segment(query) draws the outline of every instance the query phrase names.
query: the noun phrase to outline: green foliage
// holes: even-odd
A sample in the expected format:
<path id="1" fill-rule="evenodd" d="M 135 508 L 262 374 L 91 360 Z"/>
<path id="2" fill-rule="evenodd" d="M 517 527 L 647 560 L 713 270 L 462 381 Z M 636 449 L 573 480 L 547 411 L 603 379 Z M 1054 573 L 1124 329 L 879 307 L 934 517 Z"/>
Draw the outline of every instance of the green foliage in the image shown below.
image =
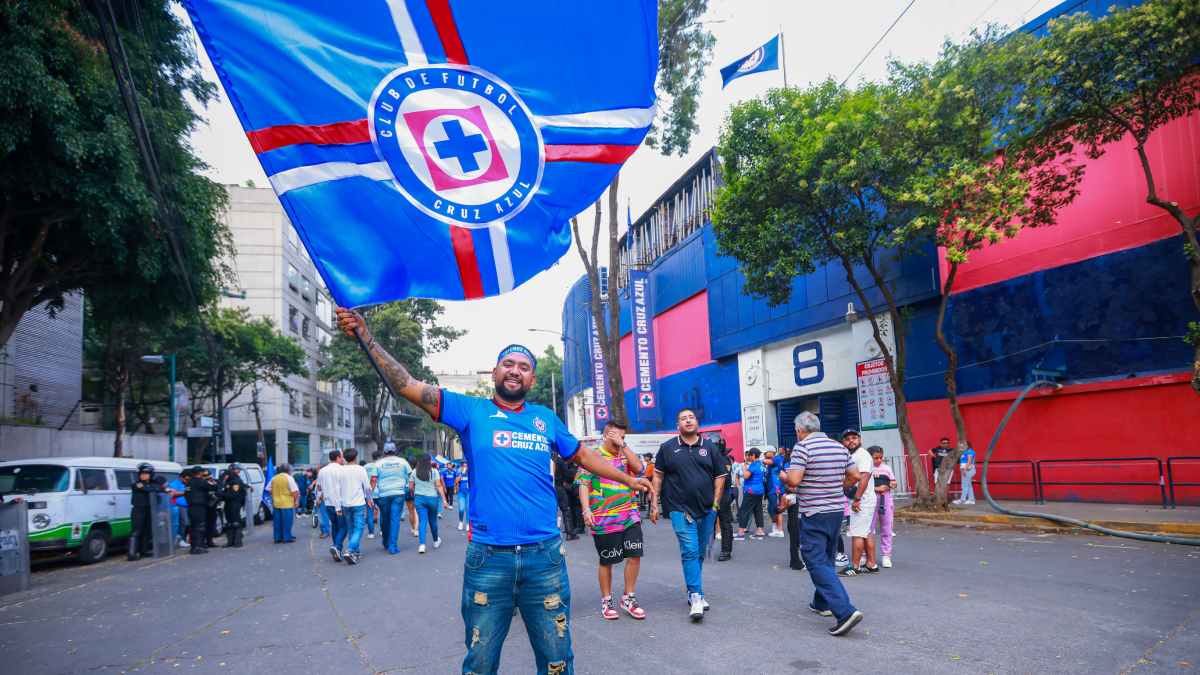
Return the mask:
<path id="1" fill-rule="evenodd" d="M 207 400 L 218 394 L 223 407 L 256 382 L 271 384 L 289 392 L 286 381 L 289 376 L 307 376 L 304 351 L 295 339 L 284 335 L 266 317 L 252 317 L 246 308 L 209 308 L 197 316 L 185 317 L 163 329 L 159 351 L 177 353 L 177 379 L 186 385 L 193 400 Z"/>
<path id="2" fill-rule="evenodd" d="M 1019 112 L 1029 108 L 1023 80 L 1035 38 L 1022 32 L 1003 37 L 993 28 L 960 44 L 946 42 L 938 59 L 931 64 L 892 64 L 888 87 L 888 114 L 881 119 L 886 151 L 906 159 L 909 168 L 903 181 L 888 198 L 898 204 L 905 217 L 893 233 L 893 243 L 932 238 L 945 249 L 947 261 L 954 266 L 965 262 L 971 252 L 1017 235 L 1023 228 L 1053 225 L 1060 209 L 1077 195 L 1084 168 L 1066 154 L 1070 147 L 1029 138 Z"/>
<path id="3" fill-rule="evenodd" d="M 779 305 L 789 298 L 793 278 L 831 260 L 850 265 L 870 260 L 894 240 L 897 225 L 908 220 L 894 200 L 911 168 L 908 158 L 889 151 L 881 133 L 887 113 L 888 93 L 883 87 L 867 84 L 856 90 L 845 89 L 830 80 L 806 88 L 774 89 L 763 98 L 742 103 L 731 108 L 719 143 L 725 187 L 719 192 L 712 219 L 720 249 L 741 261 L 747 290 Z"/>
<path id="4" fill-rule="evenodd" d="M 1040 41 L 1024 72 L 1027 82 L 1030 123 L 1045 135 L 1061 142 L 1082 145 L 1093 159 L 1104 153 L 1104 146 L 1131 134 L 1136 143 L 1144 143 L 1151 133 L 1170 121 L 1200 110 L 1200 77 L 1195 77 L 1195 67 L 1200 58 L 1200 4 L 1193 0 L 1150 0 L 1127 9 L 1115 9 L 1099 21 L 1082 12 L 1051 20 L 1047 36 Z"/>
<path id="5" fill-rule="evenodd" d="M 1188 322 L 1187 333 L 1184 338 L 1184 341 L 1188 344 L 1194 347 L 1200 348 L 1200 322 Z"/>
<path id="6" fill-rule="evenodd" d="M 549 345 L 543 354 L 538 356 L 537 363 L 535 385 L 526 398 L 530 402 L 539 404 L 557 411 L 561 418 L 565 409 L 561 377 L 562 369 L 562 360 L 553 345 Z M 554 394 L 557 398 L 557 403 L 552 398 L 552 374 L 556 381 Z"/>
<path id="7" fill-rule="evenodd" d="M 0 243 L 0 344 L 4 344 L 24 310 L 43 302 L 60 305 L 63 294 L 82 289 L 89 297 L 106 293 L 130 313 L 153 317 L 192 309 L 169 252 L 165 224 L 146 184 L 97 19 L 74 0 L 0 3 L 0 122 Z M 188 145 L 188 136 L 198 119 L 187 99 L 206 103 L 215 95 L 215 86 L 202 80 L 186 30 L 164 0 L 129 0 L 114 7 L 143 114 L 154 142 L 162 182 L 182 225 L 178 230 L 187 276 L 201 304 L 215 298 L 227 271 L 223 264 L 232 242 L 219 216 L 226 196 L 220 186 L 198 174 L 204 167 Z"/>
<path id="8" fill-rule="evenodd" d="M 665 155 L 684 155 L 689 151 L 691 139 L 698 129 L 695 117 L 699 107 L 700 89 L 706 69 L 711 61 L 711 52 L 716 39 L 698 20 L 707 10 L 708 0 L 658 0 L 659 65 L 656 86 L 658 113 L 646 139 L 646 144 Z"/>

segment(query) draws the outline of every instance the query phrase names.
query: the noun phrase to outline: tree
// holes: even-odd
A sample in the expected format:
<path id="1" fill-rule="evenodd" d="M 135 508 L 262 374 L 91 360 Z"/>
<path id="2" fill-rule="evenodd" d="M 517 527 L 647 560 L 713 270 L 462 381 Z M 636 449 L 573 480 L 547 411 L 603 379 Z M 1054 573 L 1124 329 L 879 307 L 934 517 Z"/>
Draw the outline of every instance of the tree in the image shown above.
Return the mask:
<path id="1" fill-rule="evenodd" d="M 203 409 L 203 401 L 210 401 L 212 413 L 217 414 L 248 389 L 267 382 L 286 393 L 290 391 L 286 381 L 290 376 L 306 376 L 305 353 L 296 340 L 281 333 L 268 318 L 251 316 L 247 308 L 208 308 L 200 314 L 184 318 L 175 323 L 164 340 L 163 350 L 177 353 L 177 377 L 187 388 L 192 398 L 193 414 Z"/>
<path id="2" fill-rule="evenodd" d="M 425 363 L 429 355 L 444 350 L 465 332 L 439 324 L 444 308 L 435 301 L 424 299 L 409 299 L 368 308 L 362 311 L 364 318 L 371 324 L 373 337 L 380 345 L 405 366 L 414 377 L 435 384 L 436 378 Z M 318 374 L 319 378 L 330 381 L 348 380 L 366 403 L 371 428 L 369 434 L 381 449 L 385 441 L 381 422 L 389 408 L 391 396 L 379 375 L 356 341 L 348 339 L 336 339 L 321 348 L 325 365 Z"/>
<path id="3" fill-rule="evenodd" d="M 695 120 L 704 72 L 709 63 L 715 39 L 698 19 L 707 11 L 708 0 L 658 0 L 659 59 L 656 92 L 658 114 L 645 140 L 646 146 L 659 150 L 662 154 L 683 156 L 689 150 L 692 137 L 699 128 Z M 609 415 L 614 420 L 627 421 L 620 361 L 619 303 L 614 296 L 607 304 L 607 317 L 599 292 L 601 286 L 598 247 L 602 216 L 601 198 L 594 205 L 594 226 L 589 253 L 585 248 L 577 217 L 570 220 L 578 252 L 584 264 L 591 289 L 591 313 L 598 333 L 611 396 Z M 621 275 L 619 249 L 619 173 L 613 177 L 608 190 L 608 286 L 614 293 Z"/>
<path id="4" fill-rule="evenodd" d="M 892 195 L 907 219 L 892 232 L 892 242 L 934 240 L 944 251 L 947 266 L 935 324 L 935 341 L 948 359 L 944 377 L 950 413 L 957 433 L 956 449 L 944 462 L 954 465 L 967 446 L 969 436 L 958 398 L 957 383 L 958 356 L 945 331 L 946 316 L 957 274 L 972 252 L 1017 236 L 1022 229 L 1054 225 L 1058 211 L 1076 196 L 1083 169 L 1060 143 L 1045 144 L 1023 137 L 1021 125 L 1007 123 L 1008 115 L 1024 106 L 1023 64 L 1031 51 L 1032 36 L 1022 32 L 1003 37 L 995 27 L 960 44 L 946 43 L 934 64 L 892 64 L 888 119 L 881 127 L 884 152 L 907 158 L 912 167 Z M 943 471 L 935 489 L 935 505 L 945 508 L 951 472 Z M 1013 144 L 1012 152 L 1001 148 Z"/>
<path id="5" fill-rule="evenodd" d="M 868 83 L 853 91 L 828 81 L 803 89 L 775 89 L 762 98 L 732 107 L 719 143 L 725 184 L 718 194 L 712 220 L 720 249 L 740 261 L 748 291 L 778 305 L 789 299 L 793 278 L 828 262 L 839 264 L 872 326 L 874 340 L 884 358 L 895 398 L 900 436 L 912 467 L 922 466 L 908 417 L 903 387 L 907 354 L 907 320 L 884 273 L 892 258 L 906 255 L 917 243 L 895 238 L 897 224 L 907 222 L 913 214 L 895 198 L 912 167 L 910 158 L 888 151 L 884 139 L 893 92 L 883 86 Z M 919 504 L 930 503 L 928 479 L 923 471 L 912 472 Z M 890 331 L 895 339 L 895 351 L 885 334 Z"/>
<path id="6" fill-rule="evenodd" d="M 0 321 L 0 346 L 6 343 L 24 312 L 42 303 L 61 306 L 63 294 L 81 290 L 88 296 L 105 292 L 121 297 L 128 308 L 155 308 L 145 298 L 173 288 L 175 305 L 190 294 L 189 305 L 215 299 L 225 273 L 231 239 L 219 216 L 226 196 L 222 188 L 198 173 L 204 168 L 187 141 L 198 118 L 188 98 L 206 104 L 217 90 L 201 76 L 188 34 L 165 0 L 129 0 L 114 14 L 158 164 L 158 181 L 169 196 L 175 216 L 173 226 L 165 223 L 141 165 L 97 17 L 73 0 L 44 0 L 37 2 L 0 3 L 0 60 L 7 64 L 0 78 Z M 174 257 L 169 232 L 175 235 L 179 258 Z"/>
<path id="7" fill-rule="evenodd" d="M 542 405 L 555 411 L 562 418 L 565 414 L 565 408 L 562 387 L 562 382 L 558 379 L 562 372 L 562 360 L 553 345 L 549 345 L 541 356 L 537 358 L 536 378 L 535 385 L 526 397 L 527 401 Z"/>
<path id="8" fill-rule="evenodd" d="M 1098 21 L 1083 13 L 1053 19 L 1025 70 L 1029 92 L 1026 114 L 1044 142 L 1080 145 L 1091 159 L 1100 158 L 1117 140 L 1132 139 L 1146 186 L 1146 202 L 1166 212 L 1180 227 L 1184 236 L 1184 253 L 1190 267 L 1190 297 L 1200 313 L 1200 211 L 1189 212 L 1160 189 L 1161 176 L 1155 174 L 1146 146 L 1155 132 L 1172 121 L 1195 114 L 1200 108 L 1200 75 L 1196 67 L 1200 60 L 1200 4 L 1193 0 L 1150 0 L 1127 9 L 1116 9 Z M 1200 322 L 1191 322 L 1189 341 L 1195 348 L 1191 386 L 1200 394 Z"/>

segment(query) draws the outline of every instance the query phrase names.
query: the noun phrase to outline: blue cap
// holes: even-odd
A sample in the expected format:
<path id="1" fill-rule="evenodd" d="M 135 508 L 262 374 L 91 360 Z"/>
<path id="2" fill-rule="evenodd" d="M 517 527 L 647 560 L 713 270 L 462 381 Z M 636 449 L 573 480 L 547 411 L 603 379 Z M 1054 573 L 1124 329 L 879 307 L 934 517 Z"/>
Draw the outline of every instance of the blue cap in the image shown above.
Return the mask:
<path id="1" fill-rule="evenodd" d="M 519 344 L 512 344 L 502 349 L 497 358 L 497 364 L 510 354 L 519 354 L 525 356 L 530 362 L 536 372 L 537 359 L 529 349 Z"/>

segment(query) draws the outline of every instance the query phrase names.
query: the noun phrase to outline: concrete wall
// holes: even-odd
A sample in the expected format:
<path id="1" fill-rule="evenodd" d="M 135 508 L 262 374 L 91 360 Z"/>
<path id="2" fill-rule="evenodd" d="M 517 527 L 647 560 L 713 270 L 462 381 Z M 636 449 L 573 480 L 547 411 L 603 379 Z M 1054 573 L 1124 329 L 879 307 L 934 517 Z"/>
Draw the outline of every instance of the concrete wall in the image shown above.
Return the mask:
<path id="1" fill-rule="evenodd" d="M 46 427 L 18 426 L 2 425 L 0 429 L 0 461 L 47 457 L 112 456 L 115 433 L 110 431 L 62 430 Z M 127 434 L 124 439 L 124 456 L 143 459 L 168 460 L 168 440 L 166 436 L 131 435 Z M 184 446 L 179 439 L 177 443 L 177 455 Z"/>

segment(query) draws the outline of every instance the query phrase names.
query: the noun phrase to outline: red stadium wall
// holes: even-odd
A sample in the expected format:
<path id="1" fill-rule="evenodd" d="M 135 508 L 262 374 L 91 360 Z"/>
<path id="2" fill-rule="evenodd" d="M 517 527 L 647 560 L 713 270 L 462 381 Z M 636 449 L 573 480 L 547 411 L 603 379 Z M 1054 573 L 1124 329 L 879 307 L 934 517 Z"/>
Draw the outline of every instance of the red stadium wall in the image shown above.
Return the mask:
<path id="1" fill-rule="evenodd" d="M 1077 198 L 1060 213 L 1058 223 L 1051 227 L 1023 230 L 1016 238 L 971 254 L 970 261 L 960 268 L 954 289 L 956 293 L 1031 273 L 1150 243 L 1180 233 L 1180 227 L 1163 211 L 1146 203 L 1146 183 L 1132 141 L 1127 138 L 1110 145 L 1101 159 L 1090 161 Z M 1191 214 L 1200 209 L 1200 113 L 1167 125 L 1151 136 L 1147 148 L 1160 196 L 1179 203 Z M 943 255 L 941 276 L 945 278 L 946 267 Z"/>
<path id="2" fill-rule="evenodd" d="M 710 346 L 707 291 L 703 291 L 678 304 L 654 318 L 656 375 L 659 379 L 712 361 Z M 633 362 L 632 333 L 622 338 L 620 345 L 620 357 L 623 382 L 630 390 L 636 381 Z"/>
<path id="3" fill-rule="evenodd" d="M 1115 458 L 1147 457 L 1161 460 L 1164 479 L 1169 457 L 1191 456 L 1199 459 L 1172 461 L 1176 482 L 1200 483 L 1200 397 L 1189 387 L 1189 373 L 1177 374 L 1066 386 L 1057 392 L 1031 394 L 1018 409 L 1001 438 L 992 459 L 1003 463 L 1048 459 L 1072 461 L 1041 464 L 1044 482 L 1103 482 L 1150 483 L 1146 485 L 1103 486 L 1053 485 L 1043 488 L 1047 500 L 1161 504 L 1158 462 L 1145 460 L 1111 461 Z M 1014 391 L 964 397 L 961 401 L 966 424 L 980 463 L 997 425 L 1019 392 Z M 944 436 L 955 437 L 946 400 L 931 400 L 909 403 L 909 413 L 917 445 L 926 453 Z M 997 498 L 1032 499 L 1030 465 L 997 463 L 989 471 L 989 487 Z M 1175 487 L 1177 504 L 1200 505 L 1200 487 Z M 992 485 L 992 480 L 1023 484 Z M 928 456 L 922 457 L 928 472 Z M 976 497 L 983 498 L 976 484 Z"/>

